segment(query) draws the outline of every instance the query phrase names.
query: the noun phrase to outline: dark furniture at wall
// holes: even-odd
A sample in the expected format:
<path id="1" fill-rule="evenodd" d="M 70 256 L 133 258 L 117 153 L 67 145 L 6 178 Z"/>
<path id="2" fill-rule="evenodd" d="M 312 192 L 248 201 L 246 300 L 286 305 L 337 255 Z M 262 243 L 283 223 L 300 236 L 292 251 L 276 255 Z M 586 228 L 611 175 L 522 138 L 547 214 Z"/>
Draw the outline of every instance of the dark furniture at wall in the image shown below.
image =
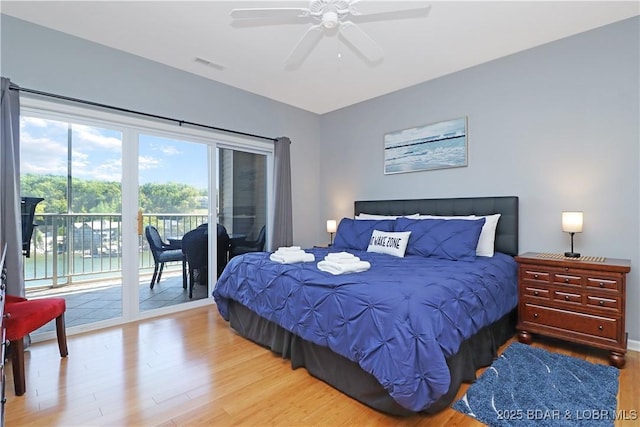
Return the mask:
<path id="1" fill-rule="evenodd" d="M 154 226 L 148 225 L 145 229 L 145 234 L 149 244 L 150 249 L 152 253 L 154 261 L 154 272 L 150 284 L 150 288 L 153 289 L 154 285 L 160 281 L 165 262 L 182 262 L 183 278 L 183 289 L 187 288 L 185 258 L 181 249 L 173 246 L 163 241 L 158 231 Z"/>
<path id="2" fill-rule="evenodd" d="M 229 252 L 229 258 L 246 253 L 253 252 L 260 252 L 264 250 L 266 239 L 266 226 L 262 226 L 256 239 L 254 240 L 247 240 L 246 238 L 232 239 L 231 238 L 231 242 Z"/>
<path id="3" fill-rule="evenodd" d="M 4 312 L 5 302 L 6 280 L 6 271 L 5 264 L 7 245 L 0 245 L 2 252 L 0 255 L 0 335 L 2 338 L 0 360 L 0 402 L 1 406 L 0 411 L 0 427 L 4 427 L 5 409 L 6 398 L 5 397 L 5 388 L 6 380 L 4 367 L 7 355 L 7 348 L 9 343 L 6 339 Z"/>
<path id="4" fill-rule="evenodd" d="M 44 200 L 43 198 L 35 197 L 22 197 L 21 200 L 22 245 L 22 252 L 25 257 L 30 257 L 30 244 L 33 231 L 35 226 L 34 221 L 35 211 L 37 204 Z"/>
<path id="5" fill-rule="evenodd" d="M 528 344 L 532 342 L 531 332 L 604 349 L 610 351 L 610 363 L 619 368 L 624 366 L 627 347 L 627 334 L 625 330 L 625 299 L 626 275 L 630 270 L 630 260 L 606 258 L 601 261 L 593 261 L 547 257 L 543 254 L 528 253 L 515 257 L 519 264 L 519 306 L 518 337 L 521 342 Z"/>

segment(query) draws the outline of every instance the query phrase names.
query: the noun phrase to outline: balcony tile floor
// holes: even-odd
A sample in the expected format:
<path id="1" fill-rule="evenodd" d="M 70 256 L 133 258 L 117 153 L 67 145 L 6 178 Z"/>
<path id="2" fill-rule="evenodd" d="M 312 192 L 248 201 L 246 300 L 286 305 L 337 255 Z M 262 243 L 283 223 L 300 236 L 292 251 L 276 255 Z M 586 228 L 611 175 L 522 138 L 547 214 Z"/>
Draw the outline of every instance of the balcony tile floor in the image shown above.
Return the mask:
<path id="1" fill-rule="evenodd" d="M 105 283 L 96 285 L 74 285 L 68 287 L 29 292 L 27 298 L 33 298 L 51 296 L 63 297 L 66 301 L 65 325 L 69 327 L 91 323 L 121 316 L 122 312 L 121 285 L 117 283 Z M 139 306 L 141 311 L 145 311 L 201 299 L 208 297 L 207 287 L 196 282 L 193 291 L 193 297 L 190 301 L 188 294 L 188 289 L 182 289 L 182 274 L 162 275 L 162 280 L 151 290 L 149 286 L 150 278 L 146 278 L 139 284 Z M 55 322 L 51 321 L 33 333 L 55 331 Z"/>

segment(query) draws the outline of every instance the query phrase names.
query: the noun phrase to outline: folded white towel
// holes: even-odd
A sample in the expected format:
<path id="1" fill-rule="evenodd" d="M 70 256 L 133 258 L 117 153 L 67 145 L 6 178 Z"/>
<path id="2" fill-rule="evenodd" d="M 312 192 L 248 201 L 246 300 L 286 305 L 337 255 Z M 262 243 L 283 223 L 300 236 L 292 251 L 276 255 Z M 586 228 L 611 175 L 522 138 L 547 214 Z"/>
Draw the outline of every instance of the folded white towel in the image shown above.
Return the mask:
<path id="1" fill-rule="evenodd" d="M 356 256 L 350 253 L 346 252 L 342 251 L 344 252 L 339 252 L 331 253 L 327 254 L 325 258 L 332 261 L 344 259 L 350 259 L 357 258 Z"/>
<path id="2" fill-rule="evenodd" d="M 290 254 L 286 253 L 274 253 L 270 255 L 270 259 L 275 262 L 283 264 L 289 264 L 303 262 L 315 262 L 315 256 L 310 253 L 306 253 L 303 251 L 299 252 L 294 252 Z"/>
<path id="3" fill-rule="evenodd" d="M 366 261 L 361 261 L 353 263 L 338 263 L 331 261 L 324 260 L 317 263 L 317 268 L 322 271 L 328 272 L 335 275 L 350 273 L 362 272 L 368 270 L 370 267 L 370 263 Z"/>
<path id="4" fill-rule="evenodd" d="M 301 249 L 295 250 L 282 250 L 278 249 L 274 254 L 287 256 L 299 254 L 303 254 L 306 252 L 302 250 Z"/>
<path id="5" fill-rule="evenodd" d="M 298 246 L 290 246 L 288 247 L 279 247 L 277 251 L 275 252 L 293 251 L 300 251 L 302 247 Z"/>
<path id="6" fill-rule="evenodd" d="M 351 257 L 336 257 L 330 258 L 332 257 L 325 256 L 324 260 L 332 262 L 344 264 L 345 263 L 353 263 L 360 262 L 360 258 L 352 255 Z"/>

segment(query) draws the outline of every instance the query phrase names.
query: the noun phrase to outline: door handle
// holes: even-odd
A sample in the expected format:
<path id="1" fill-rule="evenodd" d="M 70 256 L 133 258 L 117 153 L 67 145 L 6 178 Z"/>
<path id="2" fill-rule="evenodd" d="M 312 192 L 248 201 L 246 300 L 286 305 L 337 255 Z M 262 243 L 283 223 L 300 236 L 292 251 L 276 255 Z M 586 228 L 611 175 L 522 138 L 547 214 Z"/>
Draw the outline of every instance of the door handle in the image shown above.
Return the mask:
<path id="1" fill-rule="evenodd" d="M 140 209 L 138 210 L 137 219 L 137 223 L 138 235 L 141 236 L 143 235 L 143 213 L 142 209 Z"/>

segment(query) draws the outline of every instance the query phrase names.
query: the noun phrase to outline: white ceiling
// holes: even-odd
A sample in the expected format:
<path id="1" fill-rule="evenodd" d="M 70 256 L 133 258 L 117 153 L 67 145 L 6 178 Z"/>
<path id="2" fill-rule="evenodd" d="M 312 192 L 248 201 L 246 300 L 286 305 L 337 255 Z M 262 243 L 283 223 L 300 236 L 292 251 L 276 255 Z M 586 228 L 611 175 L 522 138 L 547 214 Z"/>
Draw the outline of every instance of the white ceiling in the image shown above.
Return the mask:
<path id="1" fill-rule="evenodd" d="M 430 14 L 421 17 L 370 22 L 362 17 L 352 19 L 384 50 L 384 59 L 376 64 L 366 63 L 335 35 L 327 34 L 297 69 L 286 69 L 284 62 L 311 23 L 250 26 L 233 25 L 229 13 L 234 8 L 259 7 L 309 7 L 309 1 L 12 1 L 1 0 L 0 7 L 2 13 L 112 47 L 313 112 L 321 114 L 539 45 L 640 14 L 640 1 L 438 1 L 386 2 L 400 5 L 409 3 L 416 7 L 431 5 Z M 195 62 L 196 56 L 221 66 L 217 67 Z"/>

